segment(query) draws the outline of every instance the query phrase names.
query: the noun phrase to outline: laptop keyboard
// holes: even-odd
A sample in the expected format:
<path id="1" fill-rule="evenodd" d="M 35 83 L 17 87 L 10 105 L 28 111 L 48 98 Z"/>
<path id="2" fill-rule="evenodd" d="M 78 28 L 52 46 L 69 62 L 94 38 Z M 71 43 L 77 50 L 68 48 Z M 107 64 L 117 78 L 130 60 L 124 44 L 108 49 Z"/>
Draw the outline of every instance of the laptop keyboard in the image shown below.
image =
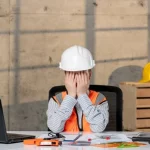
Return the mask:
<path id="1" fill-rule="evenodd" d="M 7 133 L 7 134 L 8 139 L 16 139 L 24 137 L 23 135 L 17 134 Z"/>

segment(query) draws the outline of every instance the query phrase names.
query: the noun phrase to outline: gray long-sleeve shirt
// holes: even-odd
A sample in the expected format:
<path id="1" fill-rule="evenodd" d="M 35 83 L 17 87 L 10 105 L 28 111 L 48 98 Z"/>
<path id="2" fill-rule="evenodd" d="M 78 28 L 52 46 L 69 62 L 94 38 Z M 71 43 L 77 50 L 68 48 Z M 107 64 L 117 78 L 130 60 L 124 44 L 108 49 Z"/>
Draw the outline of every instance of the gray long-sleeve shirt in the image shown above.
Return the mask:
<path id="1" fill-rule="evenodd" d="M 108 123 L 109 117 L 108 106 L 108 102 L 106 101 L 98 105 L 93 105 L 87 94 L 86 94 L 79 96 L 78 99 L 73 98 L 72 96 L 66 95 L 60 106 L 51 98 L 48 105 L 47 116 L 47 124 L 50 130 L 51 130 L 56 133 L 62 132 L 64 130 L 65 122 L 68 120 L 72 113 L 74 107 L 76 107 L 77 111 L 78 118 L 79 124 L 80 129 L 81 127 L 82 122 L 81 124 L 82 112 L 85 116 L 87 121 L 90 125 L 92 132 L 102 132 L 105 128 Z"/>

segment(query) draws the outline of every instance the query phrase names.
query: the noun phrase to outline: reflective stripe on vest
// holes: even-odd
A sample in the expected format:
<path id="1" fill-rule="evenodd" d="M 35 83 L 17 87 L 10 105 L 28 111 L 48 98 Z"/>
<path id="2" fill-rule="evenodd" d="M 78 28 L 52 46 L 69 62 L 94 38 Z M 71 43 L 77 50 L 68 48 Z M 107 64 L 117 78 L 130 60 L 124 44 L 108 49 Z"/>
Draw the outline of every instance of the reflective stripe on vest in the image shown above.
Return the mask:
<path id="1" fill-rule="evenodd" d="M 70 132 L 68 131 L 73 132 L 77 132 L 79 131 L 78 124 L 77 114 L 76 113 L 75 108 L 74 108 L 70 117 L 66 122 L 65 124 L 64 131 L 67 132 L 67 131 Z M 105 101 L 106 101 L 106 99 L 104 95 L 98 92 L 90 90 L 89 93 L 89 98 L 91 101 L 93 105 L 97 105 Z M 65 97 L 67 94 L 66 92 L 62 92 L 62 93 L 57 94 L 54 98 L 56 102 L 60 105 L 62 101 Z M 86 120 L 85 116 L 83 115 L 82 123 L 83 127 L 83 131 L 91 132 L 90 125 Z"/>

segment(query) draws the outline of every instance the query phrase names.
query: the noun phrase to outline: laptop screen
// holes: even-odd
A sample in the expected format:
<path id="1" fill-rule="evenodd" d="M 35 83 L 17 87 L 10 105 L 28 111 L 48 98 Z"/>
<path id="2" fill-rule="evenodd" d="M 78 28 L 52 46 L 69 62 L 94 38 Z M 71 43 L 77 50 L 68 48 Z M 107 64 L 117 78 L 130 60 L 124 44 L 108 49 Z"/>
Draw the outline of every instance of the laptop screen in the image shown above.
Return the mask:
<path id="1" fill-rule="evenodd" d="M 7 141 L 7 136 L 5 123 L 3 111 L 1 99 L 0 100 L 0 142 L 4 142 Z"/>

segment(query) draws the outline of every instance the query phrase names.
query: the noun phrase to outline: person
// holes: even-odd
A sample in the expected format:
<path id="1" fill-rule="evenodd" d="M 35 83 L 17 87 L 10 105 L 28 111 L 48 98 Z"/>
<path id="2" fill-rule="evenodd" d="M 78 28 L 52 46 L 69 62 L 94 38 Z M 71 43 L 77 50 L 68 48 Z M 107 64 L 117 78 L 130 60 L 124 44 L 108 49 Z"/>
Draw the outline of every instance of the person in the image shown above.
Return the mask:
<path id="1" fill-rule="evenodd" d="M 109 119 L 108 103 L 104 95 L 98 92 L 89 90 L 90 80 L 92 73 L 91 69 L 96 65 L 89 50 L 80 46 L 72 46 L 63 52 L 59 66 L 60 69 L 64 70 L 65 74 L 65 86 L 68 92 L 63 92 L 58 94 L 54 97 L 49 100 L 48 108 L 47 113 L 47 124 L 50 130 L 55 133 L 66 132 L 76 132 L 80 131 L 95 132 L 101 132 L 105 129 Z"/>

